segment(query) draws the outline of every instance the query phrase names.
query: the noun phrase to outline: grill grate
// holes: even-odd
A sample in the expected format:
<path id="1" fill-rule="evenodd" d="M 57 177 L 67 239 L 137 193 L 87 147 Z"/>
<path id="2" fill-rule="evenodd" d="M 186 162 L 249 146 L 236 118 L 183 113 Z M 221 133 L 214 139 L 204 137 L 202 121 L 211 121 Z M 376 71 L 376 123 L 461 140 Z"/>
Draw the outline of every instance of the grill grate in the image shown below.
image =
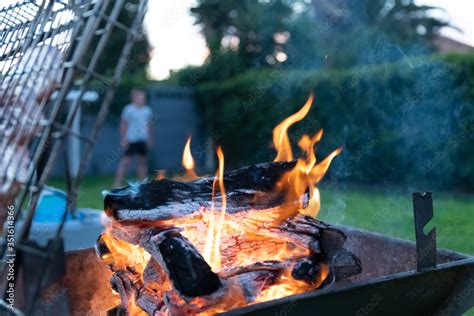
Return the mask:
<path id="1" fill-rule="evenodd" d="M 29 314 L 34 310 L 41 291 L 48 283 L 49 272 L 56 269 L 58 254 L 62 253 L 61 233 L 67 213 L 58 227 L 55 238 L 44 248 L 29 242 L 29 232 L 40 192 L 44 186 L 55 160 L 63 150 L 67 138 L 74 137 L 83 142 L 83 153 L 80 160 L 81 164 L 78 173 L 67 175 L 68 192 L 67 211 L 73 213 L 80 181 L 87 166 L 100 127 L 104 121 L 113 96 L 114 89 L 127 62 L 133 43 L 142 36 L 141 26 L 146 10 L 147 0 L 126 1 L 122 0 L 111 1 L 79 0 L 20 0 L 0 5 L 0 208 L 0 223 L 9 227 L 21 216 L 23 223 L 16 235 L 14 245 L 7 244 L 8 229 L 4 230 L 1 242 L 2 256 L 1 274 L 5 279 L 8 272 L 7 258 L 15 257 L 15 273 L 30 265 L 26 258 L 44 263 L 37 266 L 34 272 L 38 277 L 29 276 L 29 281 L 24 292 L 33 294 L 26 297 L 22 308 L 8 308 L 8 302 L 0 301 L 0 314 L 3 308 L 13 314 Z M 99 110 L 94 127 L 89 135 L 81 135 L 71 129 L 84 95 L 98 86 L 100 95 Z M 108 78 L 95 71 L 99 58 L 108 42 L 110 34 L 115 31 L 126 32 L 126 40 L 120 52 L 114 73 Z M 134 17 L 130 26 L 116 21 L 123 10 L 129 10 L 128 2 L 134 2 Z M 13 212 L 6 222 L 6 208 L 15 201 Z M 67 101 L 68 93 L 74 88 L 76 97 L 71 101 Z M 17 253 L 29 254 L 16 257 Z M 26 275 L 34 271 L 22 271 Z"/>

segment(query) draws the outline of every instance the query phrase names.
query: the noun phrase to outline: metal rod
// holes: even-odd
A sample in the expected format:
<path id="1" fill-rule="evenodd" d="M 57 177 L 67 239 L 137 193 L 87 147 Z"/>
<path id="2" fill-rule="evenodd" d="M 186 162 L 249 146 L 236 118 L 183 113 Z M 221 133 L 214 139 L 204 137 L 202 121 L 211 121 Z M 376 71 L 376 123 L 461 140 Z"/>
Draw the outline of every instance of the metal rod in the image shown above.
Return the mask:
<path id="1" fill-rule="evenodd" d="M 86 167 L 91 159 L 92 154 L 93 144 L 97 138 L 100 129 L 106 117 L 113 98 L 115 86 L 118 82 L 123 71 L 127 63 L 127 58 L 131 51 L 135 37 L 134 33 L 128 33 L 126 43 L 112 79 L 112 84 L 107 91 L 95 124 L 91 133 L 90 139 L 94 140 L 93 142 L 86 145 L 82 158 L 77 181 L 81 181 L 84 175 Z M 133 22 L 131 30 L 137 32 L 146 13 L 147 7 L 147 1 L 141 0 L 138 12 Z"/>
<path id="2" fill-rule="evenodd" d="M 436 266 L 436 257 L 437 253 L 436 246 L 436 228 L 434 228 L 425 236 L 424 229 L 425 227 L 434 216 L 433 209 L 432 192 L 418 192 L 413 194 L 414 219 L 416 238 L 417 262 L 417 268 L 419 271 Z"/>

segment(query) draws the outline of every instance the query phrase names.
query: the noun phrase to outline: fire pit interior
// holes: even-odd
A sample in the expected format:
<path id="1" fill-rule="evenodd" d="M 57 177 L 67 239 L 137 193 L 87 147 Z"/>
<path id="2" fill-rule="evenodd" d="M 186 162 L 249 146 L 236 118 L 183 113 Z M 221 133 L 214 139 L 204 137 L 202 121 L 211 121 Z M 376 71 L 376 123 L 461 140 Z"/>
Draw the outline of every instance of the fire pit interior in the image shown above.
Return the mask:
<path id="1" fill-rule="evenodd" d="M 132 313 L 142 310 L 150 315 L 160 312 L 175 314 L 217 313 L 248 305 L 322 288 L 361 272 L 360 260 L 344 248 L 345 233 L 314 218 L 319 210 L 319 192 L 315 185 L 325 174 L 331 161 L 342 149 L 337 149 L 321 162 L 317 162 L 313 146 L 322 138 L 322 130 L 312 136 L 304 135 L 298 143 L 304 154 L 300 159 L 294 161 L 287 131 L 292 124 L 303 119 L 309 111 L 313 100 L 312 93 L 305 105 L 296 113 L 279 124 L 274 131 L 274 144 L 278 151 L 275 161 L 247 167 L 224 174 L 224 154 L 218 147 L 219 169 L 214 177 L 197 178 L 188 161 L 192 159 L 188 141 L 183 158 L 188 174 L 179 181 L 164 179 L 113 190 L 105 194 L 104 208 L 111 221 L 107 231 L 99 237 L 97 248 L 99 256 L 114 273 L 111 279 L 112 289 L 120 294 L 122 308 Z"/>
<path id="2" fill-rule="evenodd" d="M 472 292 L 466 293 L 466 288 L 474 278 L 474 258 L 451 251 L 437 250 L 436 255 L 437 265 L 424 271 L 417 271 L 417 257 L 415 243 L 345 226 L 334 227 L 343 232 L 347 237 L 344 247 L 360 259 L 362 269 L 361 273 L 335 283 L 326 285 L 324 288 L 231 310 L 230 314 L 261 315 L 274 315 L 284 311 L 289 315 L 313 314 L 316 309 L 323 314 L 347 315 L 370 310 L 373 314 L 396 315 L 410 315 L 431 314 L 435 312 L 452 311 L 449 315 L 456 315 L 456 311 L 464 312 L 472 306 L 473 301 Z M 66 260 L 67 275 L 49 290 L 50 296 L 56 297 L 58 293 L 68 292 L 72 315 L 83 315 L 96 313 L 114 315 L 123 315 L 125 311 L 122 307 L 116 308 L 122 304 L 120 294 L 112 292 L 110 281 L 114 279 L 114 274 L 96 254 L 94 248 L 68 252 Z M 140 307 L 130 313 L 146 314 Z M 130 290 L 135 295 L 137 287 Z"/>
<path id="3" fill-rule="evenodd" d="M 96 250 L 101 261 L 107 265 L 112 273 L 110 279 L 111 288 L 120 298 L 118 305 L 109 314 L 152 315 L 163 313 L 172 315 L 193 314 L 213 314 L 235 310 L 239 308 L 266 305 L 260 304 L 298 294 L 309 295 L 346 286 L 352 282 L 395 272 L 407 271 L 414 262 L 405 258 L 394 267 L 382 268 L 371 261 L 362 262 L 357 252 L 368 247 L 362 244 L 354 245 L 355 239 L 347 241 L 347 229 L 329 225 L 315 219 L 319 209 L 319 192 L 315 185 L 324 176 L 332 160 L 342 149 L 337 149 L 320 162 L 315 159 L 314 146 L 321 139 L 322 130 L 312 136 L 304 135 L 298 143 L 303 152 L 302 157 L 294 161 L 287 131 L 290 126 L 303 118 L 308 113 L 313 99 L 312 94 L 302 109 L 275 127 L 273 140 L 278 153 L 274 162 L 259 164 L 224 173 L 224 156 L 221 149 L 216 150 L 220 164 L 215 176 L 198 178 L 194 173 L 188 140 L 183 157 L 183 164 L 187 170 L 186 175 L 178 180 L 162 179 L 105 192 L 104 209 L 110 220 L 106 231 L 98 238 Z M 441 262 L 462 258 L 446 255 L 440 258 Z M 369 251 L 382 251 L 373 242 Z M 403 249 L 398 256 L 407 256 L 407 249 Z"/>

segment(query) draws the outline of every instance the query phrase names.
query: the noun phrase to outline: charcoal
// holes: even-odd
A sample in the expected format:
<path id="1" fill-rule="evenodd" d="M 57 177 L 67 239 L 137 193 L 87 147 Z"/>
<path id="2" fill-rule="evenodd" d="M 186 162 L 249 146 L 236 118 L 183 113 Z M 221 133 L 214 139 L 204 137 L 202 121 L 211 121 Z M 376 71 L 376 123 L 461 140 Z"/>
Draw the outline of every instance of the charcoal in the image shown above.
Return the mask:
<path id="1" fill-rule="evenodd" d="M 142 291 L 141 290 L 136 300 L 136 304 L 142 309 L 149 315 L 155 315 L 164 305 L 164 303 L 160 296 L 156 293 L 152 291 L 146 290 Z"/>
<path id="2" fill-rule="evenodd" d="M 316 256 L 302 258 L 296 262 L 291 274 L 294 279 L 304 281 L 310 284 L 314 283 L 318 278 L 320 274 L 320 265 Z"/>
<path id="3" fill-rule="evenodd" d="M 198 251 L 186 238 L 177 233 L 172 233 L 159 240 L 150 240 L 150 244 L 154 244 L 153 246 L 147 245 L 145 247 L 163 267 L 167 273 L 175 289 L 184 296 L 193 297 L 208 295 L 218 290 L 221 285 L 219 277 L 211 269 L 211 268 Z"/>
<path id="4" fill-rule="evenodd" d="M 97 239 L 95 246 L 95 251 L 99 258 L 104 258 L 102 257 L 110 253 L 110 251 L 105 243 L 102 238 L 102 233 Z"/>
<path id="5" fill-rule="evenodd" d="M 153 288 L 159 288 L 161 284 L 163 284 L 165 281 L 163 274 L 164 273 L 161 268 L 158 262 L 153 258 L 151 258 L 147 264 L 144 270 L 143 277 L 145 286 Z"/>
<path id="6" fill-rule="evenodd" d="M 128 316 L 127 309 L 122 306 L 117 306 L 107 311 L 107 316 Z"/>

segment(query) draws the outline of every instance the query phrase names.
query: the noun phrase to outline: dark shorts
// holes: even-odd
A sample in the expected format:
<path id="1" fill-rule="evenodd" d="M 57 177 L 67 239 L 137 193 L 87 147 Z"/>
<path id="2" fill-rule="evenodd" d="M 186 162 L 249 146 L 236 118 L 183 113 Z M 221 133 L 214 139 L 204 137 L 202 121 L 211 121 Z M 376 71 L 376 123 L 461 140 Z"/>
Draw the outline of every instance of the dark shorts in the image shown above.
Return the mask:
<path id="1" fill-rule="evenodd" d="M 141 141 L 137 142 L 133 142 L 128 144 L 128 148 L 126 150 L 124 154 L 126 156 L 131 156 L 135 155 L 146 156 L 148 152 L 148 150 L 147 145 L 145 141 Z"/>

